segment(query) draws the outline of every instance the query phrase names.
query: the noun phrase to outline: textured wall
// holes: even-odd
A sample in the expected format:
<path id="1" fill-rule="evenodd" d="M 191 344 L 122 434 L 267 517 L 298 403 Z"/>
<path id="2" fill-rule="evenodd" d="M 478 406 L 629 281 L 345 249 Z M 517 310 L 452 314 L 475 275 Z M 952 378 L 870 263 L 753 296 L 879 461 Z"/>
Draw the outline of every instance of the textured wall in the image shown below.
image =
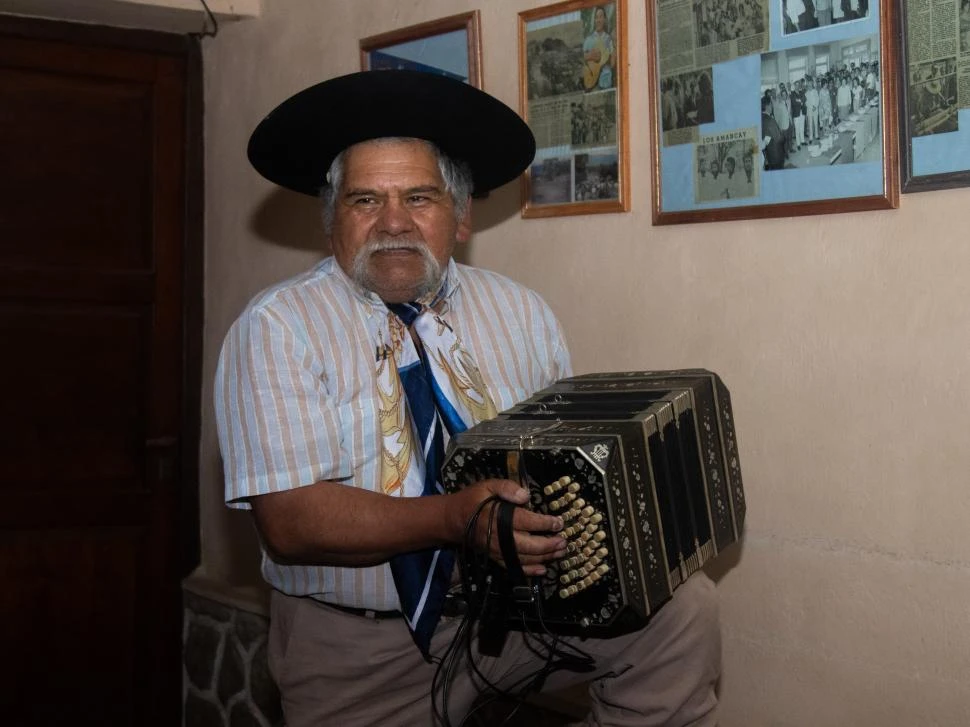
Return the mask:
<path id="1" fill-rule="evenodd" d="M 522 221 L 517 214 L 518 189 L 512 184 L 475 207 L 477 235 L 461 254 L 466 260 L 510 275 L 542 292 L 565 324 L 577 371 L 700 366 L 718 370 L 732 391 L 749 507 L 747 536 L 722 581 L 725 665 L 722 725 L 803 726 L 961 725 L 970 723 L 970 576 L 970 541 L 963 536 L 970 513 L 967 494 L 970 308 L 966 303 L 970 251 L 964 231 L 970 221 L 967 190 L 904 196 L 899 211 L 656 228 L 650 225 L 644 5 L 633 0 L 628 17 L 633 211 L 623 214 Z M 259 20 L 235 24 L 205 44 L 208 168 L 206 381 L 209 387 L 221 338 L 253 292 L 316 261 L 322 246 L 313 203 L 273 189 L 248 169 L 244 152 L 248 133 L 269 108 L 311 82 L 358 69 L 357 38 L 477 7 L 482 7 L 485 88 L 512 105 L 517 105 L 517 13 L 541 3 L 500 0 L 479 3 L 439 0 L 350 2 L 293 0 L 266 4 Z M 223 509 L 212 415 L 205 409 L 202 510 L 205 570 L 211 578 L 251 583 L 255 554 L 249 519 Z"/>

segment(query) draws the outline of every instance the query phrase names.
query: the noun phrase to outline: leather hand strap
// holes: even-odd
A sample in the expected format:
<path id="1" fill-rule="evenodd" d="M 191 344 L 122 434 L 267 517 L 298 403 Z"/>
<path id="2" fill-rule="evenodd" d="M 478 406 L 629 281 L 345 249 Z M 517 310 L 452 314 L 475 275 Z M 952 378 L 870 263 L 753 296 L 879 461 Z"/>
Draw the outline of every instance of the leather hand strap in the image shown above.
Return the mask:
<path id="1" fill-rule="evenodd" d="M 515 600 L 520 603 L 531 603 L 533 599 L 532 589 L 524 573 L 517 551 L 514 540 L 513 520 L 516 507 L 512 502 L 500 501 L 498 505 L 498 510 L 496 527 L 500 548 L 509 578 Z"/>

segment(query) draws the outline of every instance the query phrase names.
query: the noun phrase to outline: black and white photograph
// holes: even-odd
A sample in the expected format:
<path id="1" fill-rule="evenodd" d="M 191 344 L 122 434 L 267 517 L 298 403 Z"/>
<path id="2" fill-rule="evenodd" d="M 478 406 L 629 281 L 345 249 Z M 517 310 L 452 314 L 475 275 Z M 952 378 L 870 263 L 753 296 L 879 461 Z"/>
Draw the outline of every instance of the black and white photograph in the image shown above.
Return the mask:
<path id="1" fill-rule="evenodd" d="M 761 34 L 765 32 L 764 12 L 766 0 L 693 0 L 693 6 L 695 21 L 695 43 L 697 47 L 704 47 Z"/>
<path id="2" fill-rule="evenodd" d="M 593 94 L 587 94 L 572 102 L 570 110 L 571 136 L 571 143 L 574 147 L 609 146 L 616 144 L 617 134 L 617 108 L 615 91 L 611 90 Z"/>
<path id="3" fill-rule="evenodd" d="M 957 62 L 955 56 L 913 65 L 910 69 L 910 91 L 909 98 L 910 124 L 913 137 L 958 131 L 957 70 Z"/>
<path id="4" fill-rule="evenodd" d="M 708 202 L 720 200 L 749 198 L 758 196 L 760 187 L 760 156 L 755 129 L 746 129 L 705 138 L 695 146 L 694 190 L 696 202 Z"/>
<path id="5" fill-rule="evenodd" d="M 582 24 L 579 20 L 560 23 L 529 32 L 526 40 L 528 97 L 530 101 L 583 91 L 582 76 L 578 70 L 583 66 L 583 43 Z"/>
<path id="6" fill-rule="evenodd" d="M 614 200 L 619 198 L 619 165 L 617 152 L 613 151 L 599 154 L 576 154 L 575 159 L 575 202 L 606 200 Z"/>
<path id="7" fill-rule="evenodd" d="M 880 73 L 878 36 L 846 39 L 761 55 L 761 147 L 764 171 L 769 171 L 881 160 L 882 156 L 880 114 Z"/>
<path id="8" fill-rule="evenodd" d="M 617 52 L 617 44 L 615 34 L 615 18 L 616 8 L 615 3 L 609 2 L 581 10 L 581 19 L 584 37 L 582 48 L 583 54 L 582 78 L 583 88 L 588 92 L 615 88 L 615 71 Z"/>
<path id="9" fill-rule="evenodd" d="M 783 34 L 789 35 L 835 24 L 867 18 L 869 14 L 869 0 L 780 0 Z"/>
<path id="10" fill-rule="evenodd" d="M 571 202 L 572 180 L 572 157 L 553 157 L 537 160 L 531 167 L 530 201 L 536 205 L 565 204 Z"/>
<path id="11" fill-rule="evenodd" d="M 660 111 L 662 128 L 665 132 L 715 121 L 713 77 L 712 69 L 708 67 L 703 69 L 670 76 L 661 79 Z"/>

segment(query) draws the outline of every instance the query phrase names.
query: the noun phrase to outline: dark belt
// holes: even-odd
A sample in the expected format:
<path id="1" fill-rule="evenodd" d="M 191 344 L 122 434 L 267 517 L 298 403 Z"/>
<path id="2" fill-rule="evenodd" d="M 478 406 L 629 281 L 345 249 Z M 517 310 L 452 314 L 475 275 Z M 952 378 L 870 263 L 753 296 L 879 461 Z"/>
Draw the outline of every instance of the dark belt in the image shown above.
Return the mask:
<path id="1" fill-rule="evenodd" d="M 403 613 L 399 610 L 378 610 L 353 607 L 335 604 L 327 602 L 320 602 L 327 607 L 346 613 L 357 616 L 375 620 L 396 619 L 403 618 Z"/>
<path id="2" fill-rule="evenodd" d="M 347 606 L 320 601 L 323 605 L 336 610 L 356 616 L 375 620 L 398 619 L 403 618 L 403 613 L 399 610 L 378 610 Z M 445 598 L 442 611 L 442 617 L 455 617 L 464 615 L 467 604 L 459 594 L 448 593 Z"/>

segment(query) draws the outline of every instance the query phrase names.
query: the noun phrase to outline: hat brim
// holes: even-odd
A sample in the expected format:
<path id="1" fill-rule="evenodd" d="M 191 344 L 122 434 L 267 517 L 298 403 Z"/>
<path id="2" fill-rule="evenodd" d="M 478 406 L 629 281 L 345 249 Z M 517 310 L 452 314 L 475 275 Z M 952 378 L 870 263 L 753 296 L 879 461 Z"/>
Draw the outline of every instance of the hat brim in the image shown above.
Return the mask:
<path id="1" fill-rule="evenodd" d="M 364 71 L 331 79 L 305 89 L 280 104 L 256 127 L 248 143 L 248 158 L 255 169 L 268 180 L 293 191 L 316 196 L 326 183 L 326 174 L 335 157 L 351 145 L 378 138 L 409 137 L 428 140 L 453 159 L 465 162 L 471 169 L 475 197 L 517 178 L 531 163 L 535 154 L 535 138 L 524 120 L 501 101 L 466 83 L 436 74 L 401 70 Z"/>

